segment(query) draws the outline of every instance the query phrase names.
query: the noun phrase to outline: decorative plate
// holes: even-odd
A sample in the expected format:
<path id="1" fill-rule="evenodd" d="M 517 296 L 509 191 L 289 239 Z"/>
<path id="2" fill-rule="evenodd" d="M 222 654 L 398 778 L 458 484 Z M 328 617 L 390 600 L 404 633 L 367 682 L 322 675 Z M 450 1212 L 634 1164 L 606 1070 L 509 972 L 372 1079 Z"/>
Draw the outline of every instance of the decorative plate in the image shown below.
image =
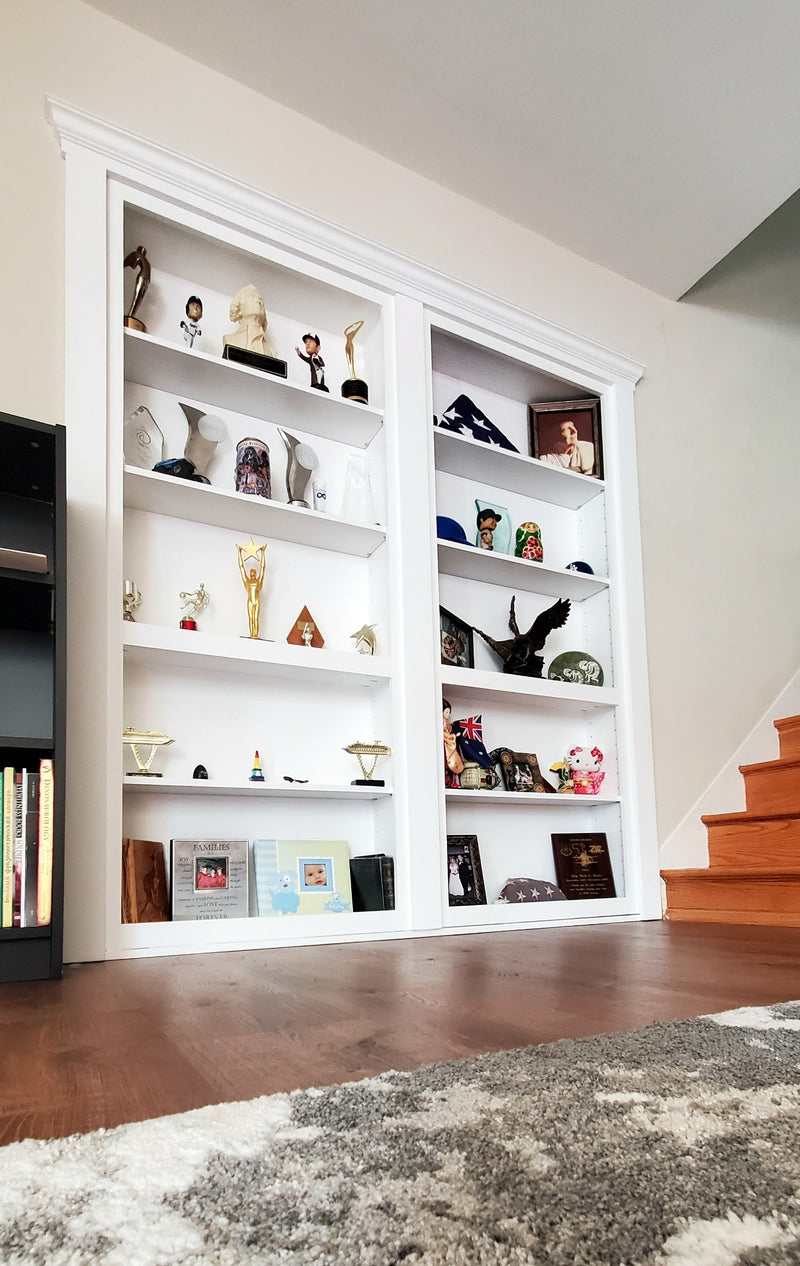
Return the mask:
<path id="1" fill-rule="evenodd" d="M 604 682 L 604 672 L 602 667 L 596 659 L 585 651 L 568 651 L 557 655 L 550 665 L 548 671 L 548 679 L 557 680 L 584 685 L 602 686 Z"/>

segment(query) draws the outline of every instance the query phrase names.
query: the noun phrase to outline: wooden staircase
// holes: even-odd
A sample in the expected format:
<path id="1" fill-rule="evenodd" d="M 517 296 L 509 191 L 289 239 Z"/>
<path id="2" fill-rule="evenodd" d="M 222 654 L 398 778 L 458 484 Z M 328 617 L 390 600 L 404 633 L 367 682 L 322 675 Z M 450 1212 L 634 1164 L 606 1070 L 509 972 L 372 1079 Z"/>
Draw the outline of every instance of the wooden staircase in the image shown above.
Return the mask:
<path id="1" fill-rule="evenodd" d="M 708 832 L 709 868 L 668 870 L 661 871 L 667 890 L 666 918 L 673 921 L 761 925 L 800 926 L 800 715 L 775 721 L 780 743 L 780 759 L 739 767 L 744 778 L 747 809 L 743 812 L 702 816 Z"/>

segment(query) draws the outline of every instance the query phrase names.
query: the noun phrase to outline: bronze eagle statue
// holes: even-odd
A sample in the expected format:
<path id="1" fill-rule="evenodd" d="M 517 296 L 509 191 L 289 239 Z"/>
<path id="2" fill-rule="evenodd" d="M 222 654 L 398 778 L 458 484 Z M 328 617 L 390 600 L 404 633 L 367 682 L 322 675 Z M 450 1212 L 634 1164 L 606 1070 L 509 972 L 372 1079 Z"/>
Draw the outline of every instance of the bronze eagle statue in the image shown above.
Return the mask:
<path id="1" fill-rule="evenodd" d="M 561 599 L 537 616 L 527 633 L 520 633 L 515 614 L 515 596 L 512 596 L 509 617 L 509 627 L 514 637 L 499 642 L 474 626 L 474 631 L 479 634 L 503 661 L 503 673 L 542 678 L 545 659 L 539 652 L 543 649 L 547 636 L 554 630 L 563 626 L 569 616 L 571 604 L 568 599 Z"/>

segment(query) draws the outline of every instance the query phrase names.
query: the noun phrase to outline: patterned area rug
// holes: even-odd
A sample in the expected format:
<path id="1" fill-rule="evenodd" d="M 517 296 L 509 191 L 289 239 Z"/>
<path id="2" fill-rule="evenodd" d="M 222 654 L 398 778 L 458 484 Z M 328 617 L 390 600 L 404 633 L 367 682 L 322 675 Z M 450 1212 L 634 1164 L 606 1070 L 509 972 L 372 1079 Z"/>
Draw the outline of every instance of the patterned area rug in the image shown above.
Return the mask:
<path id="1" fill-rule="evenodd" d="M 235 1266 L 280 1263 L 347 1266 L 481 1266 L 498 1263 L 536 1266 L 776 1266 L 800 1261 L 800 1002 L 751 1008 L 604 1037 L 558 1043 L 436 1065 L 336 1087 L 261 1098 L 49 1142 L 27 1141 L 0 1149 L 0 1262 L 41 1266 L 181 1266 L 190 1262 Z"/>

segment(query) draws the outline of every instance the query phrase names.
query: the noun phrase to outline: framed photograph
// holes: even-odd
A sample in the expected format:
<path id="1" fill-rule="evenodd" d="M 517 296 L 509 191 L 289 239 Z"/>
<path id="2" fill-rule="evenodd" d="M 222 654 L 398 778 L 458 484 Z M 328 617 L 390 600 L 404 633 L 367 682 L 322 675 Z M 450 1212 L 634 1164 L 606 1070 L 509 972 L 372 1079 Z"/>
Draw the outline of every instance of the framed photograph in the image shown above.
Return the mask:
<path id="1" fill-rule="evenodd" d="M 555 788 L 543 777 L 536 754 L 516 752 L 506 748 L 497 749 L 497 758 L 500 763 L 504 787 L 507 792 L 536 793 L 557 792 Z"/>
<path id="2" fill-rule="evenodd" d="M 477 905 L 486 905 L 486 896 L 477 836 L 447 835 L 447 865 L 448 901 L 450 906 Z"/>
<path id="3" fill-rule="evenodd" d="M 172 920 L 206 920 L 249 916 L 248 878 L 248 860 L 249 848 L 247 840 L 214 841 L 210 840 L 183 840 L 173 839 L 171 843 L 172 877 Z"/>
<path id="4" fill-rule="evenodd" d="M 440 635 L 441 661 L 443 665 L 474 668 L 474 653 L 473 632 L 471 628 L 452 613 L 440 606 Z"/>
<path id="5" fill-rule="evenodd" d="M 603 479 L 602 441 L 600 421 L 600 401 L 596 396 L 584 399 L 528 405 L 531 455 L 540 461 L 572 471 Z"/>
<path id="6" fill-rule="evenodd" d="M 258 916 L 346 913 L 353 910 L 350 873 L 350 849 L 347 840 L 292 840 L 258 839 L 253 842 L 254 866 Z"/>

